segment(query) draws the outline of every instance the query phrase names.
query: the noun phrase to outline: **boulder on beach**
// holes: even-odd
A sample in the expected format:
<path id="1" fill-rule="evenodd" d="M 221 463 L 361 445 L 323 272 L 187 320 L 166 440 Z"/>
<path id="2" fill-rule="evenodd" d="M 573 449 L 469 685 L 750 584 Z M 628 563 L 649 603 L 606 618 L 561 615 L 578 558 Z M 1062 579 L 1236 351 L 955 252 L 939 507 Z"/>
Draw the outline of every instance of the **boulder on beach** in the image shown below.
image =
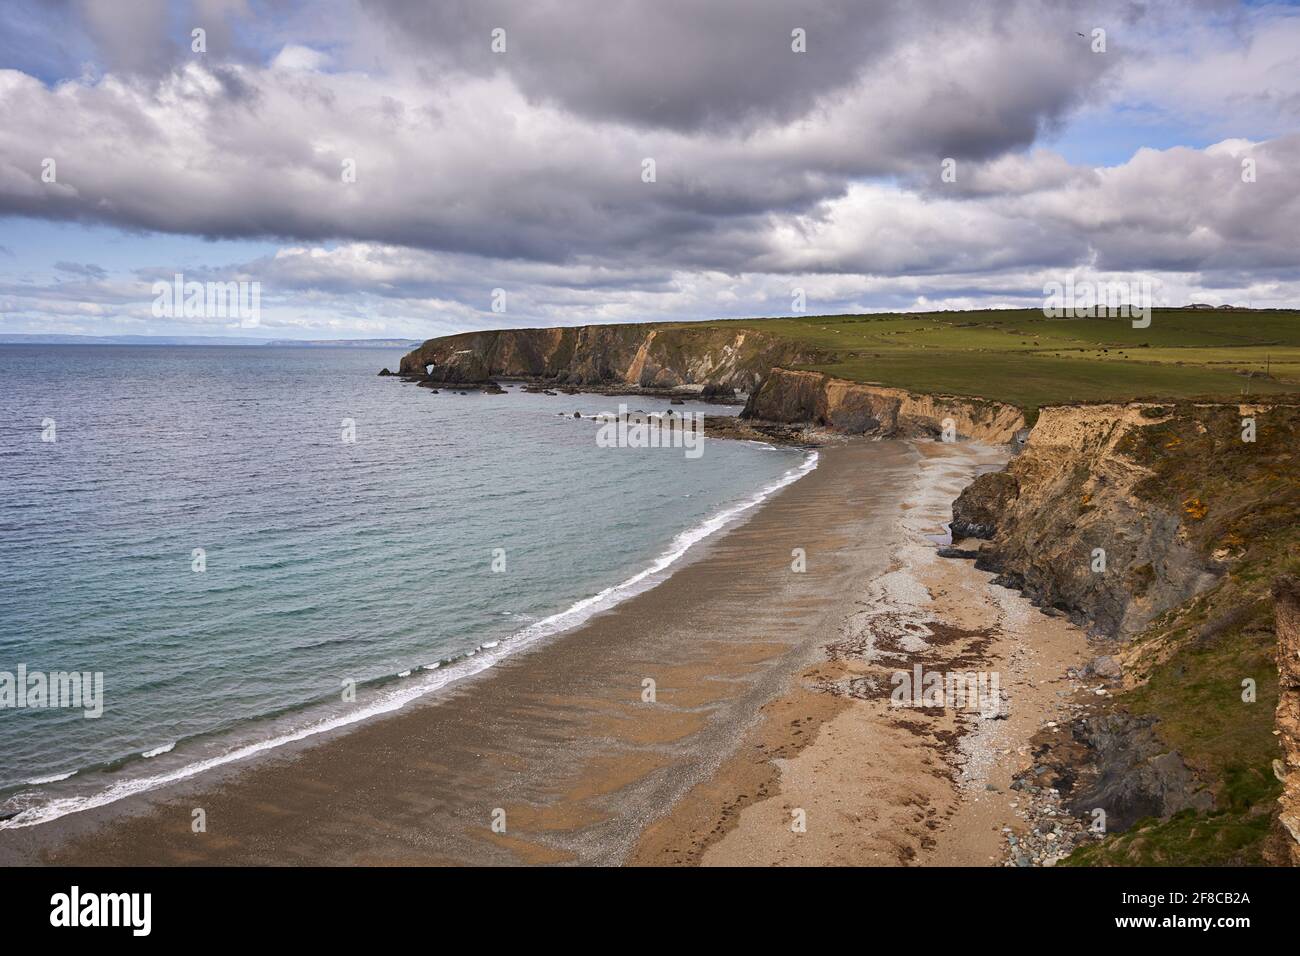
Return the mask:
<path id="1" fill-rule="evenodd" d="M 1122 664 L 1113 656 L 1109 655 L 1101 655 L 1088 662 L 1084 669 L 1084 674 L 1087 676 L 1115 680 L 1122 678 L 1123 674 Z"/>

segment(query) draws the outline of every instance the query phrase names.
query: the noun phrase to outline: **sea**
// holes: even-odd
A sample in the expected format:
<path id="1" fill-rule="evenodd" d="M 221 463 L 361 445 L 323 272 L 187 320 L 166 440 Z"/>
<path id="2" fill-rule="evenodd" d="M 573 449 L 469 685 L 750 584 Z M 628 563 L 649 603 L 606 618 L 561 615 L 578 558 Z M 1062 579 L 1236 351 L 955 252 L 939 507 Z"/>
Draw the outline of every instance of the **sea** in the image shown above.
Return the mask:
<path id="1" fill-rule="evenodd" d="M 603 447 L 593 416 L 618 412 L 736 414 L 736 407 L 644 397 L 529 393 L 508 382 L 505 395 L 427 389 L 376 374 L 401 359 L 397 349 L 0 344 L 0 828 L 29 826 L 157 788 L 415 704 L 662 581 L 707 539 L 752 511 L 763 499 L 816 467 L 816 453 L 753 442 L 706 440 L 698 457 L 682 447 Z M 81 697 L 64 677 L 62 700 L 31 691 L 71 673 L 85 676 Z"/>

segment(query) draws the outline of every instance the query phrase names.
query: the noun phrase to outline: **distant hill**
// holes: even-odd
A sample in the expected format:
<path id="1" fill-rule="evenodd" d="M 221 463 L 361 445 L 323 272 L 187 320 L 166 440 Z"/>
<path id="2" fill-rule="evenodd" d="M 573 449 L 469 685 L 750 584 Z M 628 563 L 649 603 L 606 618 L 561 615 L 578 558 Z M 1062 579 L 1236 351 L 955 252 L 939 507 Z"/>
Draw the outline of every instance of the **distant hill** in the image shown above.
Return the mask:
<path id="1" fill-rule="evenodd" d="M 236 336 L 204 336 L 94 335 L 36 333 L 32 334 L 0 333 L 0 344 L 93 345 L 213 346 L 262 346 L 316 348 L 394 348 L 409 349 L 419 345 L 419 340 L 399 339 L 349 339 L 327 340 L 265 339 Z"/>
<path id="2" fill-rule="evenodd" d="M 263 344 L 282 347 L 329 348 L 414 348 L 421 344 L 420 340 L 399 339 L 299 340 L 281 339 L 268 341 Z"/>

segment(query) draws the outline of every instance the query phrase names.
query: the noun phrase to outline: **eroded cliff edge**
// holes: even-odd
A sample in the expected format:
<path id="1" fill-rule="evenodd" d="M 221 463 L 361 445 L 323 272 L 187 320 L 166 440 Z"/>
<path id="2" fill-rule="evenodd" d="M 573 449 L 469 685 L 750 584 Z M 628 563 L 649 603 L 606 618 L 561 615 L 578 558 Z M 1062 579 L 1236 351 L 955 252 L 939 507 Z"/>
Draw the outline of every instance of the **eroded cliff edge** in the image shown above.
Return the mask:
<path id="1" fill-rule="evenodd" d="M 769 334 L 742 328 L 617 325 L 471 332 L 429 340 L 402 358 L 398 374 L 434 386 L 478 385 L 499 378 L 527 380 L 549 386 L 594 389 L 625 388 L 747 395 L 743 419 L 782 426 L 823 428 L 841 434 L 886 436 L 951 435 L 997 443 L 1010 443 L 1026 424 L 1022 412 L 1013 406 L 969 397 L 916 394 L 902 389 L 838 379 L 821 373 L 790 368 L 829 360 L 830 355 Z"/>
<path id="2" fill-rule="evenodd" d="M 954 536 L 985 537 L 976 566 L 997 573 L 996 581 L 1022 590 L 1049 613 L 1066 614 L 1090 631 L 1098 657 L 1080 678 L 1105 693 L 1103 714 L 1040 738 L 1021 787 L 1057 787 L 1070 811 L 1082 817 L 1104 809 L 1110 837 L 1071 856 L 1079 863 L 1249 863 L 1278 858 L 1279 742 L 1288 758 L 1300 751 L 1285 701 L 1279 711 L 1279 628 L 1273 582 L 1295 572 L 1300 553 L 1300 471 L 1295 458 L 1300 412 L 1295 405 L 1134 403 L 1044 408 L 1022 451 L 1002 472 L 981 476 L 954 502 Z"/>
<path id="3" fill-rule="evenodd" d="M 1284 787 L 1279 800 L 1280 809 L 1276 840 L 1270 858 L 1272 863 L 1300 866 L 1300 579 L 1290 575 L 1282 575 L 1275 583 L 1273 590 L 1275 601 L 1275 625 L 1278 639 L 1279 697 L 1277 708 L 1277 724 L 1283 755 L 1274 765 L 1275 775 Z"/>
<path id="4" fill-rule="evenodd" d="M 429 340 L 402 358 L 398 374 L 449 384 L 477 383 L 496 377 L 531 379 L 557 385 L 588 387 L 619 385 L 647 388 L 665 388 L 720 386 L 746 393 L 752 391 L 773 367 L 815 361 L 819 354 L 789 341 L 752 330 L 670 326 L 610 325 L 472 332 Z"/>
<path id="5" fill-rule="evenodd" d="M 1011 443 L 1026 426 L 1024 415 L 1018 408 L 1002 403 L 958 396 L 917 394 L 901 389 L 840 379 L 816 372 L 773 368 L 749 399 L 742 414 L 751 419 L 788 424 L 806 423 L 829 428 L 839 433 L 902 436 L 927 435 L 961 437 L 999 444 Z"/>
<path id="6" fill-rule="evenodd" d="M 1226 568 L 1230 550 L 1198 547 L 1205 514 L 1196 514 L 1196 492 L 1189 488 L 1185 500 L 1173 502 L 1151 492 L 1156 481 L 1155 462 L 1171 449 L 1149 447 L 1152 435 L 1158 444 L 1182 443 L 1176 432 L 1205 426 L 1206 409 L 1190 417 L 1187 409 L 1145 404 L 1044 407 L 1022 451 L 1002 472 L 978 477 L 954 504 L 954 535 L 992 538 L 980 553 L 977 567 L 1000 573 L 999 582 L 1024 591 L 1040 605 L 1059 609 L 1097 635 L 1111 638 L 1131 636 L 1160 614 L 1213 584 Z M 1231 428 L 1239 442 L 1240 427 L 1215 410 L 1213 427 Z"/>

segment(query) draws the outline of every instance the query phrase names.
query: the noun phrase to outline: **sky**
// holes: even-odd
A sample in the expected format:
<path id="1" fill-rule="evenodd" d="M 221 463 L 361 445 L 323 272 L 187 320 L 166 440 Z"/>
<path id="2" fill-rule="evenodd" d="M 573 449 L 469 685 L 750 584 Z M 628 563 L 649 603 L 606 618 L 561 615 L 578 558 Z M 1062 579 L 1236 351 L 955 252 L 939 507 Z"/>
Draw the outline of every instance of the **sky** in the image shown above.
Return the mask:
<path id="1" fill-rule="evenodd" d="M 1156 302 L 1300 307 L 1300 7 L 1210 0 L 997 0 L 317 0 L 7 0 L 0 8 L 0 332 L 418 339 L 467 329 L 778 315 L 1042 306 L 1047 283 L 1067 281 L 1149 282 Z M 179 273 L 184 283 L 257 283 L 257 310 L 236 316 L 161 299 Z"/>

